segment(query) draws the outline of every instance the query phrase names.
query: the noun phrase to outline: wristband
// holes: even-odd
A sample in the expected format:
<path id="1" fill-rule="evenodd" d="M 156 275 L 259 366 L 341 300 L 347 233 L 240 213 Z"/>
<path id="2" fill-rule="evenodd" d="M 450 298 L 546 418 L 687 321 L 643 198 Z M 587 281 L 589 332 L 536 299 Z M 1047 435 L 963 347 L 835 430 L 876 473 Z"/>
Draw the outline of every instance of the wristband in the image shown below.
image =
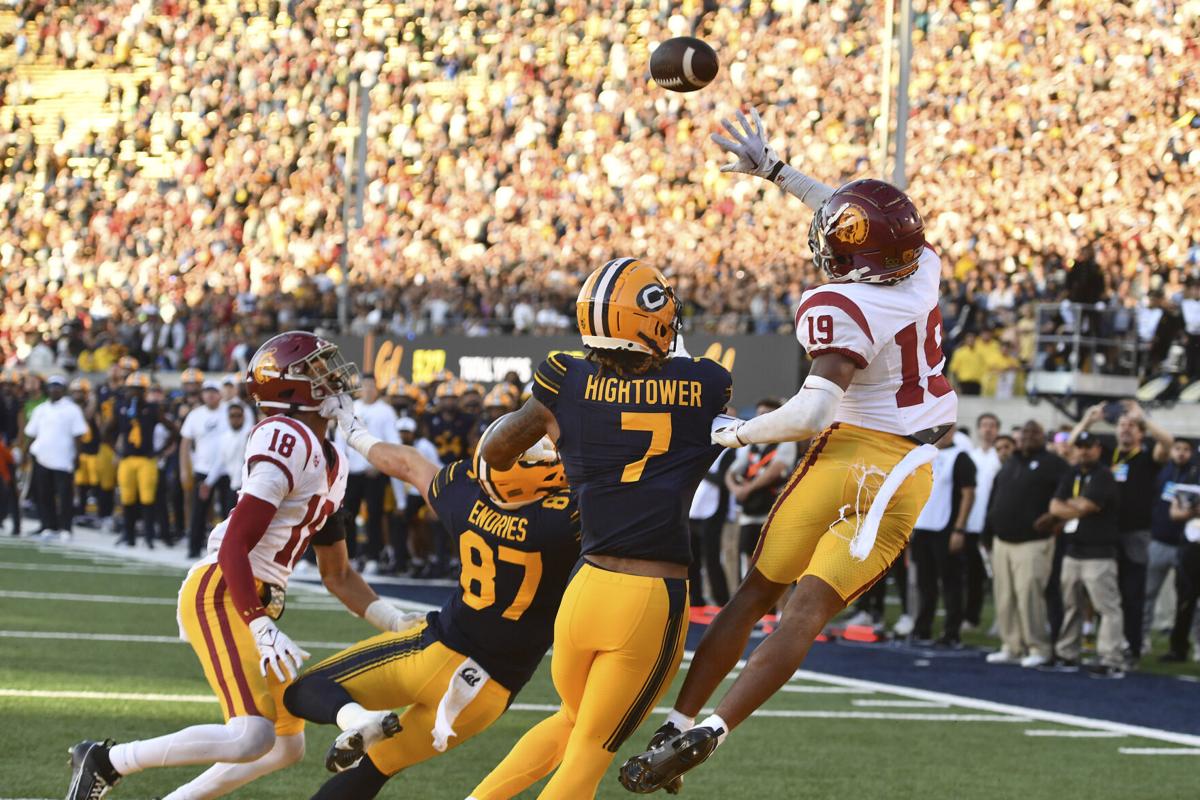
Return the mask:
<path id="1" fill-rule="evenodd" d="M 373 435 L 364 427 L 356 426 L 347 433 L 347 444 L 355 450 L 365 458 L 368 458 L 369 452 L 374 445 L 381 442 L 381 439 Z"/>
<path id="2" fill-rule="evenodd" d="M 362 616 L 365 620 L 378 629 L 385 632 L 394 631 L 401 613 L 394 605 L 382 599 L 375 599 L 365 610 Z"/>

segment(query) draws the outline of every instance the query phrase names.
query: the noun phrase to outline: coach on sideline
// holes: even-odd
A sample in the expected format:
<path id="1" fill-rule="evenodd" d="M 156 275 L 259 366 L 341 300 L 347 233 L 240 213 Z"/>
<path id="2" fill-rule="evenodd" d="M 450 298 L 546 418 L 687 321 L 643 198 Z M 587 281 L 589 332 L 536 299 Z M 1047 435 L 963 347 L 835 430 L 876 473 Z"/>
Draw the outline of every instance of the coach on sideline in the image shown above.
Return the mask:
<path id="1" fill-rule="evenodd" d="M 29 451 L 34 460 L 31 488 L 39 512 L 41 533 L 61 532 L 65 539 L 71 534 L 74 497 L 74 479 L 81 438 L 89 429 L 82 410 L 71 400 L 65 397 L 66 381 L 61 375 L 52 375 L 47 382 L 48 400 L 34 408 L 25 429 L 25 433 L 32 441 Z"/>
<path id="2" fill-rule="evenodd" d="M 184 420 L 180 432 L 182 443 L 180 451 L 180 475 L 183 488 L 191 493 L 191 516 L 188 534 L 189 557 L 199 557 L 208 533 L 212 502 L 212 488 L 206 481 L 209 474 L 220 467 L 222 436 L 228 426 L 225 412 L 221 406 L 220 385 L 211 380 L 204 382 L 201 394 L 202 404 L 192 409 Z"/>

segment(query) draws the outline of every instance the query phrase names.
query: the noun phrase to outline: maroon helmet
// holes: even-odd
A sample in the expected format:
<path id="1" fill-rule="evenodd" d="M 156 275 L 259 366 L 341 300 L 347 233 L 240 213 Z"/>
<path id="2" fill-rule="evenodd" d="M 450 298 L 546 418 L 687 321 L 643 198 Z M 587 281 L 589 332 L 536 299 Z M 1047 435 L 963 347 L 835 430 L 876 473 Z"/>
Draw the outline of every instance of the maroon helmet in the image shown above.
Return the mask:
<path id="1" fill-rule="evenodd" d="M 291 331 L 276 335 L 260 347 L 251 360 L 246 377 L 249 392 L 259 407 L 298 411 L 316 411 L 324 398 L 344 392 L 354 393 L 358 387 L 358 370 L 355 364 L 345 361 L 336 345 L 307 332 Z"/>
<path id="2" fill-rule="evenodd" d="M 809 230 L 809 242 L 816 264 L 836 282 L 895 283 L 915 273 L 925 242 L 923 220 L 909 197 L 891 184 L 875 179 L 860 179 L 848 183 L 837 189 L 815 214 Z"/>

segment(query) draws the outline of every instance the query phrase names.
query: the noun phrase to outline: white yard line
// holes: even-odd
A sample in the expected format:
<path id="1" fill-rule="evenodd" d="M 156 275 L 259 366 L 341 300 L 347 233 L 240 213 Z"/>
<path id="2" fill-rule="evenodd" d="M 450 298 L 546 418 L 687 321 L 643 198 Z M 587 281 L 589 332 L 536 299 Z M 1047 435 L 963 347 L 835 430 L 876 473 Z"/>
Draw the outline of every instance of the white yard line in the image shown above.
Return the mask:
<path id="1" fill-rule="evenodd" d="M 847 711 L 781 710 L 759 710 L 753 715 L 760 717 L 784 718 L 856 719 L 937 722 L 1029 722 L 1025 718 L 986 714 L 936 714 Z M 216 703 L 216 697 L 206 694 L 175 694 L 11 689 L 0 689 L 0 697 L 37 699 L 115 700 L 141 702 Z M 517 703 L 510 706 L 512 710 L 524 712 L 553 713 L 559 709 L 558 705 Z M 655 708 L 653 713 L 666 714 L 668 708 Z"/>
<path id="2" fill-rule="evenodd" d="M 80 633 L 41 631 L 28 631 L 0 630 L 0 638 L 23 639 L 70 640 L 117 642 L 128 643 L 181 644 L 187 643 L 177 636 L 126 634 Z M 296 641 L 299 646 L 306 648 L 340 650 L 352 646 L 353 642 Z"/>
<path id="3" fill-rule="evenodd" d="M 1096 730 L 1043 729 L 1028 729 L 1024 731 L 1024 736 L 1037 737 L 1085 738 L 1125 738 L 1125 734 L 1110 731 Z"/>
<path id="4" fill-rule="evenodd" d="M 1040 721 L 1094 730 L 1100 730 L 1151 739 L 1194 747 L 1200 747 L 1200 736 L 1038 709 L 940 692 L 905 687 L 879 682 L 848 678 L 805 670 L 798 670 L 795 676 L 802 679 L 835 685 L 869 689 L 915 699 L 946 703 L 957 706 L 995 713 L 1021 716 Z"/>
<path id="5" fill-rule="evenodd" d="M 1121 747 L 1118 752 L 1125 755 L 1162 756 L 1200 756 L 1200 748 L 1133 748 Z"/>
<path id="6" fill-rule="evenodd" d="M 108 603 L 142 605 L 173 606 L 177 605 L 177 597 L 153 597 L 118 595 L 44 592 L 13 590 L 0 590 L 0 599 L 16 599 L 95 603 Z M 303 599 L 289 601 L 288 606 L 294 610 L 307 611 L 334 611 L 349 614 L 348 610 L 339 601 L 323 601 L 306 594 Z M 392 603 L 403 610 L 416 611 L 427 611 L 439 608 L 430 604 L 411 602 L 390 598 Z"/>
<path id="7" fill-rule="evenodd" d="M 904 708 L 950 708 L 949 704 L 945 703 L 916 700 L 859 699 L 852 699 L 851 704 L 856 707 Z"/>
<path id="8" fill-rule="evenodd" d="M 168 567 L 157 568 L 138 564 L 124 566 L 65 564 L 56 565 L 52 564 L 21 562 L 6 562 L 0 561 L 0 569 L 7 570 L 46 572 L 83 573 L 92 574 L 117 574 L 129 576 L 164 577 L 182 577 L 184 571 L 178 568 Z"/>
<path id="9" fill-rule="evenodd" d="M 780 691 L 791 693 L 832 695 L 863 694 L 874 694 L 873 690 L 847 687 L 828 686 L 794 685 L 789 684 L 782 687 Z"/>

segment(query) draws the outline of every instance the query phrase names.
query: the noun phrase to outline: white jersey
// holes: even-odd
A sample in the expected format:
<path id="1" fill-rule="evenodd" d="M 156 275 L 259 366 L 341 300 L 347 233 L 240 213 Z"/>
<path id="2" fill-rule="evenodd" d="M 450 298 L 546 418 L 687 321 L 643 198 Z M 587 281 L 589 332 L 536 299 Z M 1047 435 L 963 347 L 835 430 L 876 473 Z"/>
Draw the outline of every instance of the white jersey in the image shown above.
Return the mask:
<path id="1" fill-rule="evenodd" d="M 343 502 L 348 474 L 348 459 L 333 446 L 327 449 L 333 460 L 327 462 L 321 438 L 300 421 L 284 416 L 272 416 L 263 420 L 253 428 L 245 447 L 241 494 L 250 494 L 275 506 L 277 510 L 265 534 L 248 555 L 254 576 L 262 581 L 284 587 L 295 565 L 303 555 L 313 537 Z M 229 522 L 228 518 L 213 528 L 208 540 L 208 554 L 199 564 L 215 563 Z"/>
<path id="2" fill-rule="evenodd" d="M 797 338 L 811 357 L 834 352 L 851 358 L 859 367 L 835 414 L 835 421 L 906 436 L 938 425 L 957 422 L 957 396 L 942 372 L 946 361 L 941 348 L 943 329 L 938 303 L 941 265 L 939 256 L 928 247 L 922 252 L 916 273 L 894 286 L 862 283 L 831 283 L 806 291 L 796 314 Z"/>

